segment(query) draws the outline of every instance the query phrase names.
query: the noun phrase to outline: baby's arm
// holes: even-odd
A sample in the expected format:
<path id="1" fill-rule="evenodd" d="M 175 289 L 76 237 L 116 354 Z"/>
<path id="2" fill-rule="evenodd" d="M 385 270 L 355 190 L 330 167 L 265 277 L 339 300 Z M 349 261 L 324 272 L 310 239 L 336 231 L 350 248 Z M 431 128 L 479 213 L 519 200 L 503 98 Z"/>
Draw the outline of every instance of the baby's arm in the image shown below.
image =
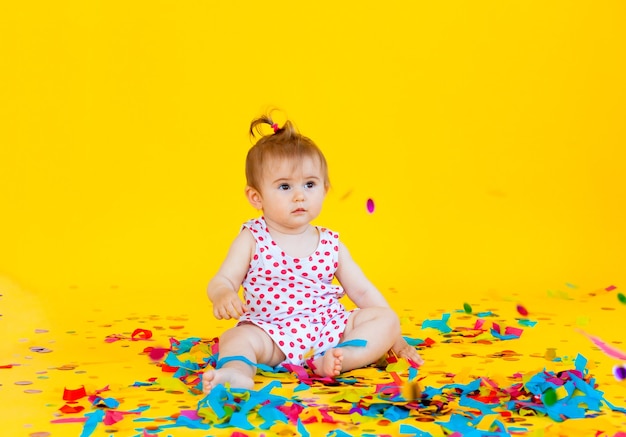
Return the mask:
<path id="1" fill-rule="evenodd" d="M 222 319 L 239 318 L 247 309 L 238 294 L 239 289 L 247 273 L 256 244 L 252 235 L 247 229 L 243 229 L 232 243 L 228 253 L 219 270 L 209 283 L 207 294 L 213 305 L 213 314 L 218 319 Z"/>
<path id="2" fill-rule="evenodd" d="M 340 241 L 339 248 L 339 254 L 338 267 L 336 273 L 337 278 L 345 290 L 347 295 L 359 308 L 376 307 L 385 307 L 390 308 L 389 304 L 377 288 L 371 283 L 351 256 L 347 248 Z M 410 360 L 419 365 L 423 364 L 424 361 L 415 349 L 407 343 L 405 339 L 400 335 L 396 340 L 391 349 L 397 356 Z"/>

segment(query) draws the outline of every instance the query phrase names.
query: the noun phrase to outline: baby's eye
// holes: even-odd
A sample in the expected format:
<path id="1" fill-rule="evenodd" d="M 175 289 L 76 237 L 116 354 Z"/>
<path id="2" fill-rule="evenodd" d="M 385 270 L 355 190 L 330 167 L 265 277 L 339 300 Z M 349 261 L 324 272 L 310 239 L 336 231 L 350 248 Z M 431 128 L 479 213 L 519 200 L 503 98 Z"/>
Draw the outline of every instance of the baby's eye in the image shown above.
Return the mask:
<path id="1" fill-rule="evenodd" d="M 289 184 L 283 183 L 285 184 L 280 184 L 278 188 L 280 190 L 289 190 L 290 188 Z"/>
<path id="2" fill-rule="evenodd" d="M 305 185 L 305 187 L 309 189 L 314 187 L 315 186 L 315 182 L 307 182 Z"/>

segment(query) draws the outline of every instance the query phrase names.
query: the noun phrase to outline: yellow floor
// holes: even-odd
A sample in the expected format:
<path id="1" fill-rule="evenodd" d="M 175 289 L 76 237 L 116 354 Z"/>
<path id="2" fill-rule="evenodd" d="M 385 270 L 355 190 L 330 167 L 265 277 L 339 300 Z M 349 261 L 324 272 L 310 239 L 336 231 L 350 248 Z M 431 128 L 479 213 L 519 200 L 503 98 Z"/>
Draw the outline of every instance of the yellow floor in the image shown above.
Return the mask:
<path id="1" fill-rule="evenodd" d="M 187 355 L 171 355 L 201 362 L 206 355 L 205 345 L 230 325 L 212 319 L 207 301 L 202 300 L 201 291 L 171 290 L 148 290 L 120 285 L 88 288 L 69 284 L 66 289 L 37 294 L 6 279 L 0 279 L 0 335 L 0 408 L 3 436 L 89 436 L 89 424 L 97 421 L 92 436 L 114 436 L 307 435 L 316 436 L 433 435 L 471 435 L 470 429 L 478 430 L 475 435 L 613 436 L 626 429 L 626 414 L 612 410 L 604 401 L 597 412 L 590 405 L 581 405 L 585 417 L 557 421 L 528 409 L 519 411 L 505 402 L 502 391 L 543 372 L 562 376 L 562 371 L 575 369 L 578 355 L 588 359 L 584 390 L 599 390 L 613 407 L 626 407 L 626 382 L 616 380 L 612 367 L 623 363 L 597 348 L 581 331 L 599 337 L 617 349 L 626 349 L 621 343 L 626 306 L 618 300 L 619 284 L 601 284 L 589 289 L 567 284 L 552 290 L 529 290 L 528 294 L 503 288 L 463 297 L 462 293 L 441 294 L 401 287 L 383 289 L 402 318 L 404 334 L 409 338 L 434 341 L 433 345 L 419 347 L 426 363 L 416 375 L 422 392 L 420 402 L 406 402 L 411 385 L 404 384 L 412 376 L 402 364 L 383 369 L 374 367 L 346 373 L 341 384 L 325 385 L 318 382 L 304 389 L 293 374 L 258 375 L 257 391 L 269 390 L 271 381 L 281 384 L 270 392 L 284 413 L 290 411 L 294 421 L 286 424 L 277 419 L 259 417 L 259 402 L 252 405 L 240 394 L 236 394 L 238 409 L 249 410 L 238 415 L 226 414 L 221 421 L 253 425 L 253 429 L 216 426 L 216 420 L 202 423 L 210 429 L 191 429 L 200 422 L 190 419 L 188 426 L 172 427 L 179 416 L 193 415 L 202 397 L 163 370 L 162 360 L 151 360 L 145 348 L 169 348 L 171 337 L 180 341 L 194 338 L 205 339 Z M 465 386 L 482 379 L 481 395 L 490 396 L 484 385 L 493 384 L 494 413 L 469 421 L 478 409 L 465 403 L 471 393 L 458 394 L 450 384 Z M 491 332 L 495 322 L 504 334 L 506 327 L 524 329 L 519 338 L 500 339 Z M 529 312 L 525 322 L 516 305 L 522 304 Z M 564 389 L 558 389 L 556 407 L 563 399 Z M 466 428 L 463 432 L 455 420 L 463 417 Z M 84 386 L 86 396 L 71 400 Z M 482 331 L 474 329 L 478 320 L 484 320 Z M 436 326 L 452 328 L 447 335 Z M 591 394 L 576 391 L 575 396 Z M 397 379 L 403 383 L 397 390 Z"/>

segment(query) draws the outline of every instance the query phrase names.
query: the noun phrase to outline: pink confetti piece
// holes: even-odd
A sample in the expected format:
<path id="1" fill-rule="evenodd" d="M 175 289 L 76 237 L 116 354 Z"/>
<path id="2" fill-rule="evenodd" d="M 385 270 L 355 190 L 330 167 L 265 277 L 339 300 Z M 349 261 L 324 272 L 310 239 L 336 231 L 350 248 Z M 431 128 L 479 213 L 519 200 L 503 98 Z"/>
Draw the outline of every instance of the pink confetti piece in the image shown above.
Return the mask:
<path id="1" fill-rule="evenodd" d="M 151 348 L 151 350 L 149 350 L 149 356 L 151 360 L 156 361 L 160 361 L 169 351 L 169 349 L 164 348 L 160 348 L 156 347 L 158 348 Z"/>
<path id="2" fill-rule="evenodd" d="M 514 335 L 519 337 L 523 333 L 523 329 L 519 328 L 511 327 L 506 327 L 505 330 L 505 335 Z"/>
<path id="3" fill-rule="evenodd" d="M 528 311 L 524 306 L 520 304 L 521 305 L 517 305 L 516 309 L 519 314 L 525 317 L 528 315 Z"/>
<path id="4" fill-rule="evenodd" d="M 600 337 L 593 336 L 581 330 L 577 330 L 588 338 L 608 356 L 614 358 L 621 360 L 626 360 L 626 353 L 608 344 L 599 338 Z"/>
<path id="5" fill-rule="evenodd" d="M 607 287 L 606 286 L 605 291 L 611 291 L 616 289 L 617 287 L 613 285 L 611 285 Z"/>
<path id="6" fill-rule="evenodd" d="M 367 210 L 370 214 L 374 212 L 375 206 L 373 199 L 369 198 L 366 203 L 366 206 Z"/>

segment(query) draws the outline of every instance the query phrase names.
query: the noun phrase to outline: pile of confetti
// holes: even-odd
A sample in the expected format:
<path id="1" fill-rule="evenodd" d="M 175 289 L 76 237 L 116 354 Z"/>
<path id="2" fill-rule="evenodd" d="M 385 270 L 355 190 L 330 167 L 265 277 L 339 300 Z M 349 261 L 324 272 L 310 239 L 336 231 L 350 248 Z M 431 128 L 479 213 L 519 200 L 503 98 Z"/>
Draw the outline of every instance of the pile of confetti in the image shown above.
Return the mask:
<path id="1" fill-rule="evenodd" d="M 135 382 L 130 386 L 136 390 L 165 390 L 171 393 L 189 393 L 198 399 L 195 408 L 184 409 L 169 417 L 150 417 L 150 404 L 126 411 L 119 409 L 122 400 L 107 396 L 108 386 L 88 394 L 84 387 L 64 391 L 63 399 L 68 402 L 59 410 L 67 416 L 51 421 L 55 423 L 84 422 L 81 437 L 89 437 L 98 426 L 110 427 L 123 420 L 133 420 L 139 436 L 157 435 L 178 428 L 228 432 L 234 437 L 253 435 L 311 435 L 311 424 L 327 424 L 332 427 L 327 435 L 333 437 L 382 434 L 353 434 L 350 430 L 361 429 L 371 423 L 379 427 L 397 424 L 400 435 L 431 436 L 419 426 L 429 421 L 439 426 L 444 434 L 455 436 L 502 436 L 529 433 L 529 428 L 517 424 L 529 416 L 546 416 L 556 422 L 599 416 L 604 408 L 622 413 L 626 411 L 611 404 L 603 397 L 587 367 L 587 359 L 579 354 L 573 361 L 573 368 L 557 372 L 546 370 L 533 373 L 509 375 L 507 385 L 488 377 L 473 377 L 466 383 L 449 382 L 438 387 L 425 385 L 419 369 L 407 361 L 388 356 L 369 368 L 348 372 L 335 379 L 319 377 L 302 367 L 291 365 L 274 369 L 259 365 L 258 374 L 267 383 L 258 390 L 247 390 L 218 386 L 205 396 L 201 389 L 201 375 L 205 370 L 216 366 L 219 352 L 219 340 L 193 337 L 184 339 L 171 338 L 168 348 L 146 347 L 142 352 L 160 368 L 161 376 Z M 441 338 L 440 343 L 462 340 L 486 344 L 515 340 L 522 335 L 523 329 L 485 321 L 493 313 L 476 313 L 477 319 L 472 326 L 451 328 L 449 324 L 450 314 L 444 314 L 440 319 L 423 321 L 422 328 L 433 328 Z M 129 336 L 113 334 L 104 339 L 106 343 L 149 340 L 152 336 L 151 330 L 137 329 Z M 430 338 L 424 340 L 405 337 L 410 344 L 421 350 L 432 347 L 439 342 Z M 488 356 L 492 358 L 513 359 L 517 354 L 509 349 Z M 454 381 L 455 374 L 444 374 L 450 381 Z M 522 320 L 520 324 L 529 326 L 533 324 Z M 370 372 L 378 372 L 378 376 L 373 378 Z"/>

